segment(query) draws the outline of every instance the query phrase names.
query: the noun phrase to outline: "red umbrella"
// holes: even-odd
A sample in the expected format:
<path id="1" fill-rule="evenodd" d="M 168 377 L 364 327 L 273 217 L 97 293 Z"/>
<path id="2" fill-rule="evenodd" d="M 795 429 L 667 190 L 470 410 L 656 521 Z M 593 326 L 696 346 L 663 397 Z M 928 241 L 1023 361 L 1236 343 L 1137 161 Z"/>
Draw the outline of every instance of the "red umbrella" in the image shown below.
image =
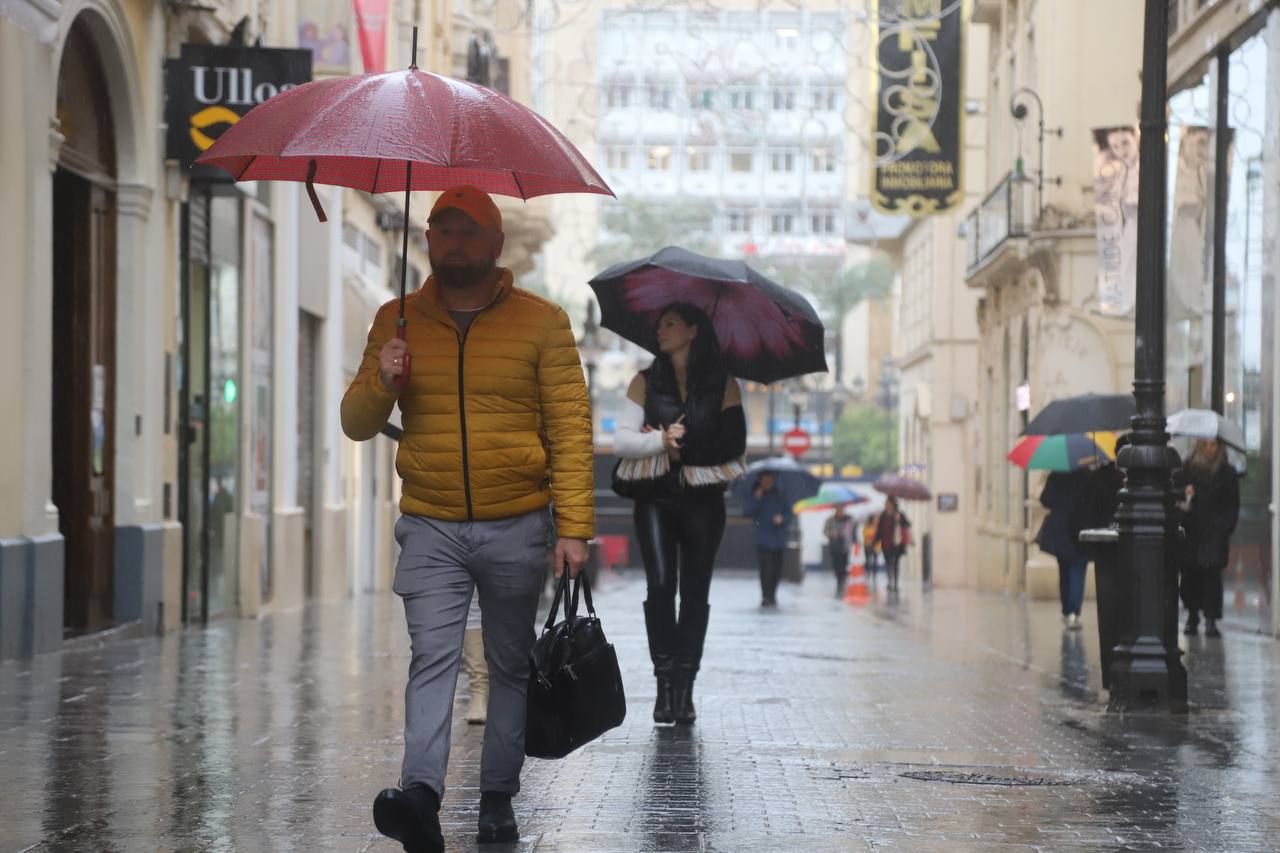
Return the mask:
<path id="1" fill-rule="evenodd" d="M 408 224 L 410 190 L 440 190 L 467 183 L 488 192 L 526 199 L 547 194 L 576 192 L 614 194 L 573 144 L 537 113 L 494 90 L 419 70 L 415 63 L 408 70 L 319 80 L 280 93 L 248 112 L 196 160 L 228 171 L 237 181 L 280 180 L 304 182 L 320 221 L 326 221 L 313 183 L 343 186 L 373 193 L 405 191 L 405 220 Z M 403 337 L 406 262 L 402 262 L 399 337 Z M 407 261 L 408 230 L 406 226 L 402 251 Z M 401 386 L 409 379 L 407 358 Z M 417 36 L 415 27 L 412 54 L 416 56 Z"/>

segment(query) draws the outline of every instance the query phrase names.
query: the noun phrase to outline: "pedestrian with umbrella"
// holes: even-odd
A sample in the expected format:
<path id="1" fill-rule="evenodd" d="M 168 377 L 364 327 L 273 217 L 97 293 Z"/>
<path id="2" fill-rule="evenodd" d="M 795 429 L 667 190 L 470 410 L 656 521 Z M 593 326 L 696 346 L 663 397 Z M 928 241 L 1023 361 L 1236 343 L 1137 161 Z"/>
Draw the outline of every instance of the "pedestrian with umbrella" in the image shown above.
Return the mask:
<path id="1" fill-rule="evenodd" d="M 647 258 L 615 265 L 589 282 L 600 304 L 602 325 L 654 354 L 654 362 L 632 380 L 615 435 L 614 492 L 635 500 L 634 524 L 646 572 L 647 590 L 644 613 L 657 690 L 654 722 L 692 723 L 696 718 L 692 687 L 701 665 L 710 612 L 709 593 L 714 562 L 725 527 L 724 491 L 745 472 L 746 425 L 737 377 L 766 382 L 825 368 L 822 325 L 805 299 L 758 274 L 742 262 L 710 258 L 671 246 Z M 789 503 L 778 496 L 779 512 L 789 516 Z"/>
<path id="2" fill-rule="evenodd" d="M 890 495 L 886 498 L 884 508 L 877 520 L 875 532 L 871 546 L 879 549 L 886 569 L 889 593 L 897 593 L 899 589 L 899 567 L 900 561 L 907 548 L 912 544 L 911 521 L 900 509 L 897 497 Z"/>
<path id="3" fill-rule="evenodd" d="M 835 597 L 839 599 L 843 596 L 847 570 L 849 565 L 849 556 L 854 534 L 854 520 L 845 511 L 845 503 L 840 503 L 835 506 L 833 514 L 824 521 L 823 532 L 832 569 L 835 575 L 836 585 Z"/>
<path id="4" fill-rule="evenodd" d="M 1205 636 L 1215 638 L 1221 636 L 1217 623 L 1221 619 L 1223 603 L 1223 573 L 1229 561 L 1230 540 L 1238 522 L 1240 499 L 1238 476 L 1227 460 L 1226 445 L 1217 438 L 1198 438 L 1193 452 L 1181 471 L 1175 475 L 1175 485 L 1181 487 L 1182 494 L 1179 508 L 1185 513 L 1183 523 L 1187 541 L 1181 566 L 1180 593 L 1188 614 L 1184 633 L 1192 636 L 1197 633 L 1201 614 L 1205 617 Z"/>
<path id="5" fill-rule="evenodd" d="M 1087 573 L 1088 559 L 1073 533 L 1072 518 L 1079 510 L 1089 484 L 1089 469 L 1079 467 L 1068 471 L 1051 471 L 1040 496 L 1040 504 L 1049 511 L 1035 539 L 1037 546 L 1044 552 L 1054 557 L 1058 562 L 1060 602 L 1064 626 L 1072 630 L 1081 629 L 1080 614 L 1082 607 Z"/>
<path id="6" fill-rule="evenodd" d="M 633 377 L 615 434 L 615 492 L 635 500 L 634 524 L 646 571 L 647 591 L 644 613 L 657 690 L 653 719 L 659 723 L 692 723 L 696 718 L 692 686 L 700 666 L 709 616 L 709 592 L 714 562 L 725 527 L 725 488 L 744 472 L 746 429 L 740 388 L 724 366 L 714 326 L 700 308 L 676 302 L 658 317 L 656 333 L 658 353 L 650 367 Z"/>
<path id="7" fill-rule="evenodd" d="M 346 186 L 374 193 L 405 192 L 404 246 L 407 255 L 411 190 L 443 190 L 428 216 L 428 252 L 433 274 L 419 291 L 406 295 L 406 262 L 402 254 L 400 297 L 377 311 L 360 368 L 342 402 L 342 430 L 355 441 L 379 435 L 396 404 L 404 417 L 396 467 L 405 481 L 395 536 L 401 548 L 393 589 L 403 598 L 412 652 L 405 702 L 405 747 L 399 787 L 385 789 L 374 799 L 374 824 L 408 851 L 443 851 L 439 814 L 449 747 L 452 706 L 472 588 L 479 592 L 490 693 L 482 756 L 478 842 L 515 842 L 520 836 L 511 803 L 523 765 L 529 656 L 553 524 L 547 508 L 555 502 L 555 567 L 576 576 L 587 560 L 587 542 L 594 534 L 591 418 L 581 363 L 567 315 L 560 307 L 513 286 L 512 272 L 497 265 L 505 240 L 501 212 L 487 192 L 525 198 L 558 192 L 612 193 L 578 151 L 542 117 L 497 92 L 418 70 L 415 64 L 404 71 L 314 81 L 274 96 L 229 128 L 197 162 L 223 167 L 237 180 L 303 180 L 319 219 L 325 220 L 314 183 Z"/>
<path id="8" fill-rule="evenodd" d="M 762 597 L 761 606 L 765 608 L 777 607 L 777 590 L 783 573 L 784 557 L 793 516 L 792 507 L 778 487 L 775 475 L 769 471 L 764 471 L 752 487 L 745 505 L 746 514 L 752 518 L 754 540 L 757 550 Z"/>

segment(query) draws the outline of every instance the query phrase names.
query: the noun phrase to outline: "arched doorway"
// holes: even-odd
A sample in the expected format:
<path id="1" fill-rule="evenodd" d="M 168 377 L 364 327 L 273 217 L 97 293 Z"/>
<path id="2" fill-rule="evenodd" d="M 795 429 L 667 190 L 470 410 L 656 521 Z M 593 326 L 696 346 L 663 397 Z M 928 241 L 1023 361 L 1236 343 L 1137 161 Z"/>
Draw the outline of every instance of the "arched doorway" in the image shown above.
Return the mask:
<path id="1" fill-rule="evenodd" d="M 52 490 L 65 547 L 64 625 L 71 634 L 101 629 L 113 622 L 114 525 L 113 498 L 115 445 L 114 432 L 116 325 L 116 144 L 111 102 L 101 56 L 83 16 L 72 25 L 63 50 L 57 89 L 57 117 L 64 140 L 53 181 Z"/>

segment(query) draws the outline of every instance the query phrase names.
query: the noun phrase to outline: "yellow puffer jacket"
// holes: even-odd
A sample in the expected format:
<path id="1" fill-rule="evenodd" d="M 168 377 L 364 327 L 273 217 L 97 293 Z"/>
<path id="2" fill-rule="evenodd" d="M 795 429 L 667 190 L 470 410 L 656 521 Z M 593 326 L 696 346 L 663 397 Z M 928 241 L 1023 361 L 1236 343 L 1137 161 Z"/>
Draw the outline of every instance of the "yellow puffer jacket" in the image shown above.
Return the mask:
<path id="1" fill-rule="evenodd" d="M 495 301 L 476 315 L 464 338 L 449 312 L 440 304 L 434 276 L 405 302 L 407 344 L 412 360 L 410 385 L 399 398 L 404 429 L 397 455 L 397 470 L 404 482 L 400 511 L 446 521 L 493 520 L 528 513 L 546 507 L 554 497 L 559 537 L 589 539 L 594 535 L 593 435 L 589 404 L 580 360 L 566 312 L 558 306 L 513 286 L 510 272 L 503 269 Z M 342 430 L 353 440 L 370 440 L 384 427 L 398 396 L 383 387 L 378 377 L 380 349 L 395 335 L 398 300 L 380 307 L 372 326 L 361 366 L 341 405 Z"/>

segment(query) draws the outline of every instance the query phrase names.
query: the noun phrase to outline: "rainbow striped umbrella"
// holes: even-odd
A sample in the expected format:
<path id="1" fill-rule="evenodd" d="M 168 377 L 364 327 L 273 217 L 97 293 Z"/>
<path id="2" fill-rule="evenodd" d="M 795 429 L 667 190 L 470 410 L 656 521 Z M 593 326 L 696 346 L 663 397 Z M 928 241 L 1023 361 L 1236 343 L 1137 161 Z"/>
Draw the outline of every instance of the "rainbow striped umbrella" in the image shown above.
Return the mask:
<path id="1" fill-rule="evenodd" d="M 1029 470 L 1068 471 L 1091 466 L 1113 459 L 1117 435 L 1113 431 L 1084 434 L 1029 435 L 1021 439 L 1006 457 L 1017 466 Z"/>
<path id="2" fill-rule="evenodd" d="M 863 503 L 868 501 L 867 497 L 847 487 L 833 484 L 823 484 L 816 495 L 797 502 L 793 505 L 793 513 L 799 513 L 834 509 L 838 505 L 847 505 Z"/>

